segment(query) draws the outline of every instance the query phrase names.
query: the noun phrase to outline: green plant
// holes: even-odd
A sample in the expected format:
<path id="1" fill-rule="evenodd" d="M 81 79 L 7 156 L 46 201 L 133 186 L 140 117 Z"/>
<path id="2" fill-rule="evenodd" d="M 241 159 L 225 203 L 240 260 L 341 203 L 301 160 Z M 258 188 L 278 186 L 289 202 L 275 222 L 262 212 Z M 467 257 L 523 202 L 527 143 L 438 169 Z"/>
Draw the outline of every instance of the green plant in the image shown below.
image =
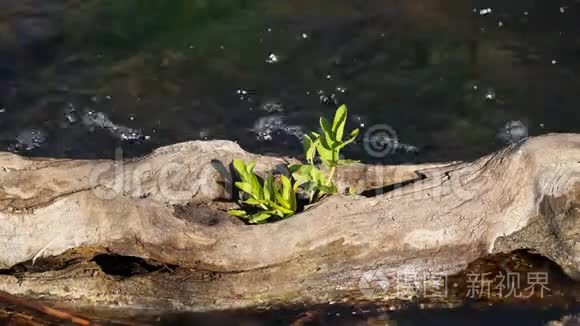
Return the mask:
<path id="1" fill-rule="evenodd" d="M 241 206 L 253 211 L 255 213 L 249 213 L 245 210 L 230 210 L 228 213 L 235 216 L 247 219 L 253 224 L 263 223 L 272 217 L 285 218 L 295 214 L 297 207 L 296 196 L 297 182 L 293 185 L 290 179 L 283 175 L 276 179 L 271 175 L 265 178 L 262 184 L 254 171 L 255 163 L 252 162 L 246 165 L 242 160 L 234 160 L 234 167 L 241 180 L 234 185 L 244 193 L 245 198 L 240 201 Z"/>
<path id="2" fill-rule="evenodd" d="M 334 184 L 333 180 L 337 167 L 357 162 L 357 161 L 341 159 L 340 154 L 341 149 L 356 139 L 359 133 L 359 129 L 353 129 L 347 138 L 343 140 L 345 127 L 347 118 L 347 107 L 343 104 L 336 110 L 332 124 L 324 117 L 320 117 L 320 125 L 322 133 L 313 132 L 309 135 L 305 135 L 304 146 L 307 161 L 308 165 L 292 165 L 288 167 L 297 183 L 310 195 L 310 201 L 311 203 L 316 195 L 317 200 L 328 194 L 336 193 L 337 189 Z M 320 160 L 330 171 L 327 176 L 314 165 L 317 152 Z"/>
<path id="3" fill-rule="evenodd" d="M 246 164 L 240 160 L 234 160 L 233 166 L 242 181 L 234 183 L 236 187 L 242 191 L 240 205 L 245 209 L 228 211 L 231 215 L 247 219 L 252 223 L 263 223 L 273 217 L 286 218 L 296 213 L 297 207 L 297 190 L 300 186 L 309 195 L 310 203 L 323 197 L 338 192 L 333 180 L 337 167 L 352 163 L 357 161 L 340 159 L 340 150 L 355 140 L 359 133 L 358 129 L 351 131 L 347 139 L 343 139 L 347 116 L 347 107 L 343 105 L 336 110 L 332 125 L 325 117 L 320 118 L 321 133 L 314 132 L 305 136 L 304 147 L 308 164 L 297 164 L 288 166 L 294 180 L 294 184 L 288 177 L 282 175 L 275 179 L 272 175 L 265 178 L 262 184 L 254 171 L 255 163 Z M 328 176 L 315 165 L 316 154 L 324 166 L 330 170 Z M 349 193 L 354 194 L 354 189 L 350 188 Z"/>
<path id="4" fill-rule="evenodd" d="M 331 182 L 328 179 L 321 170 L 314 165 L 309 164 L 303 165 L 298 164 L 296 165 L 291 165 L 288 167 L 293 177 L 296 181 L 296 184 L 309 194 L 310 203 L 314 202 L 314 198 L 319 199 L 326 195 L 336 193 L 338 188 Z"/>

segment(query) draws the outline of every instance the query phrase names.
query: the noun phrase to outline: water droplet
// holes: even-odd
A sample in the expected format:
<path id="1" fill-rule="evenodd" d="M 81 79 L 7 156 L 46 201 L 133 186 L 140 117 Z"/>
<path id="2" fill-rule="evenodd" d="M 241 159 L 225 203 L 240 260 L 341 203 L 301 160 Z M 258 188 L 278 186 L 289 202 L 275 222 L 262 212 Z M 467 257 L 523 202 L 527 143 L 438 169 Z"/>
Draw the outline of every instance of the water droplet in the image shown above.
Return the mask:
<path id="1" fill-rule="evenodd" d="M 484 8 L 479 11 L 479 14 L 483 16 L 492 13 L 492 9 L 490 8 Z"/>
<path id="2" fill-rule="evenodd" d="M 7 110 L 3 107 L 0 108 L 0 113 L 5 113 L 6 111 Z"/>
<path id="3" fill-rule="evenodd" d="M 346 88 L 341 86 L 337 86 L 336 89 L 336 91 L 341 93 L 345 93 L 347 90 Z"/>
<path id="4" fill-rule="evenodd" d="M 266 62 L 271 64 L 276 63 L 280 60 L 279 59 L 277 55 L 273 53 L 270 53 L 267 58 L 266 61 Z"/>
<path id="5" fill-rule="evenodd" d="M 108 95 L 104 97 L 106 98 L 104 99 L 111 100 L 112 98 L 112 96 Z"/>
<path id="6" fill-rule="evenodd" d="M 329 73 L 327 76 L 326 74 L 326 79 L 328 80 L 332 79 L 332 77 Z"/>
<path id="7" fill-rule="evenodd" d="M 129 115 L 129 120 L 133 121 L 134 119 L 135 121 L 135 116 L 132 114 Z"/>
<path id="8" fill-rule="evenodd" d="M 355 123 L 359 125 L 359 127 L 364 128 L 367 122 L 367 118 L 356 114 L 355 114 L 351 116 L 351 120 Z"/>
<path id="9" fill-rule="evenodd" d="M 567 6 L 561 6 L 559 9 L 561 13 L 565 13 L 565 12 L 567 8 Z"/>
<path id="10" fill-rule="evenodd" d="M 303 39 L 308 39 L 309 37 L 310 36 L 306 33 L 302 33 L 301 36 Z"/>
<path id="11" fill-rule="evenodd" d="M 272 28 L 267 28 L 268 33 L 269 32 L 272 32 Z"/>
<path id="12" fill-rule="evenodd" d="M 501 27 L 499 28 L 503 27 L 504 23 L 502 21 L 498 21 L 498 27 Z"/>
<path id="13" fill-rule="evenodd" d="M 554 59 L 550 62 L 554 65 L 557 63 L 557 60 Z"/>
<path id="14" fill-rule="evenodd" d="M 485 99 L 490 100 L 490 101 L 495 99 L 496 97 L 496 93 L 494 89 L 492 88 L 488 88 L 485 94 Z"/>
<path id="15" fill-rule="evenodd" d="M 529 14 L 529 12 L 527 11 L 525 11 L 523 12 L 524 16 L 528 16 Z"/>

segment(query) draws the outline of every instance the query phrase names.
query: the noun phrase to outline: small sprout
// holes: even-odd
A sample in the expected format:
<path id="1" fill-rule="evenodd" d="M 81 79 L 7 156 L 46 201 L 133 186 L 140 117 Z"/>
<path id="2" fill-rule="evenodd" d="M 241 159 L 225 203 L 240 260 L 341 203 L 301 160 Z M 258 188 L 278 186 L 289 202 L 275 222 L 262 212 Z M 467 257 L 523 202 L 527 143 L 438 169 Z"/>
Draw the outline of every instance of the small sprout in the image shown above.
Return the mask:
<path id="1" fill-rule="evenodd" d="M 282 175 L 279 180 L 275 181 L 273 176 L 267 176 L 262 184 L 254 171 L 255 163 L 252 162 L 246 165 L 242 160 L 234 160 L 234 168 L 242 181 L 235 182 L 235 186 L 243 192 L 244 199 L 239 202 L 243 208 L 247 207 L 249 210 L 231 210 L 227 212 L 231 215 L 248 219 L 250 223 L 256 224 L 264 222 L 272 217 L 285 218 L 295 214 L 297 207 L 296 192 L 297 184 L 293 185 L 290 179 Z"/>
<path id="2" fill-rule="evenodd" d="M 303 166 L 291 166 L 290 170 L 299 185 L 307 184 L 306 191 L 310 193 L 311 203 L 315 195 L 318 200 L 325 195 L 338 192 L 333 182 L 333 178 L 337 167 L 359 162 L 354 160 L 348 160 L 340 159 L 340 150 L 355 140 L 359 133 L 359 128 L 351 131 L 347 139 L 343 140 L 345 127 L 347 118 L 347 107 L 343 105 L 337 109 L 331 126 L 329 121 L 323 117 L 320 118 L 320 125 L 322 130 L 322 134 L 313 132 L 309 135 L 305 135 L 304 146 L 307 162 L 310 164 Z M 314 164 L 315 159 L 317 152 L 321 161 L 330 171 L 328 177 L 324 178 L 322 173 Z"/>
<path id="3" fill-rule="evenodd" d="M 240 160 L 234 160 L 234 168 L 242 181 L 235 182 L 235 186 L 241 191 L 240 206 L 244 209 L 234 209 L 227 212 L 231 215 L 245 219 L 254 224 L 264 223 L 271 218 L 286 218 L 295 214 L 297 210 L 297 192 L 299 187 L 308 194 L 310 203 L 319 200 L 328 195 L 334 194 L 339 191 L 333 181 L 337 167 L 359 162 L 354 160 L 340 159 L 340 150 L 355 140 L 359 134 L 358 128 L 352 131 L 345 137 L 344 131 L 347 119 L 347 107 L 343 105 L 336 110 L 332 123 L 323 117 L 320 118 L 320 125 L 322 133 L 313 132 L 305 136 L 304 147 L 307 164 L 295 164 L 288 167 L 294 181 L 283 175 L 276 179 L 270 175 L 261 182 L 254 170 L 256 164 L 252 162 L 247 164 Z M 329 171 L 328 175 L 322 172 L 315 164 L 317 157 Z M 350 195 L 356 195 L 356 190 L 352 186 L 349 190 Z"/>

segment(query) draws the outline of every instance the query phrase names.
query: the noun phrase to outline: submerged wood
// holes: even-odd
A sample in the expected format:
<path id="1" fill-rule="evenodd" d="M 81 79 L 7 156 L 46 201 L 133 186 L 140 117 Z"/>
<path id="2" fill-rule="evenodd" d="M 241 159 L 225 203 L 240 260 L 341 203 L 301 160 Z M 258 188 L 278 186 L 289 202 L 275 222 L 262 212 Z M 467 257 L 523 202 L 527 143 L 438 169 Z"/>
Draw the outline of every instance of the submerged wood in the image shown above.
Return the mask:
<path id="1" fill-rule="evenodd" d="M 293 217 L 271 224 L 247 225 L 219 210 L 232 196 L 231 163 L 234 158 L 255 161 L 259 172 L 266 173 L 296 160 L 249 154 L 230 141 L 196 141 L 164 147 L 143 158 L 126 161 L 97 161 L 25 158 L 11 153 L 0 153 L 0 268 L 9 269 L 18 264 L 85 248 L 87 252 L 140 257 L 171 269 L 188 270 L 185 276 L 158 272 L 121 278 L 107 274 L 91 261 L 19 276 L 6 273 L 0 276 L 0 289 L 12 293 L 80 301 L 84 303 L 162 305 L 200 310 L 251 306 L 264 303 L 309 301 L 320 302 L 330 299 L 337 290 L 357 288 L 364 272 L 378 270 L 385 274 L 401 272 L 422 274 L 455 273 L 477 258 L 492 253 L 526 249 L 537 252 L 556 262 L 571 277 L 580 279 L 580 134 L 552 134 L 528 139 L 472 162 L 391 166 L 373 166 L 358 164 L 341 170 L 338 177 L 341 190 L 351 186 L 372 197 L 335 195 Z"/>

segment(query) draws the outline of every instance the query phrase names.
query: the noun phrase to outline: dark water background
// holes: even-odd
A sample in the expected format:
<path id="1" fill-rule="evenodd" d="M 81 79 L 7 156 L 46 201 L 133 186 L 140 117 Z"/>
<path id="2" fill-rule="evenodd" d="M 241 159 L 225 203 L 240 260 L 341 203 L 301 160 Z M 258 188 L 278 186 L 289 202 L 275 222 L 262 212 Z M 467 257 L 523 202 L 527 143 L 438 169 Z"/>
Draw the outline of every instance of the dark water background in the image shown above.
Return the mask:
<path id="1" fill-rule="evenodd" d="M 300 135 L 316 128 L 319 115 L 331 115 L 338 104 L 346 103 L 350 110 L 349 128 L 362 127 L 364 137 L 349 148 L 348 156 L 373 162 L 396 163 L 474 159 L 524 136 L 555 132 L 580 132 L 580 1 L 576 0 L 414 0 L 365 0 L 353 1 L 309 0 L 87 0 L 1 0 L 0 5 L 0 149 L 35 156 L 95 158 L 111 158 L 120 146 L 126 156 L 140 156 L 160 146 L 196 139 L 231 139 L 253 152 L 293 155 L 301 154 Z M 390 314 L 401 325 L 442 324 L 540 324 L 568 312 L 578 311 L 576 291 L 570 305 L 524 306 L 465 307 L 452 310 L 425 310 L 411 308 Z M 161 324 L 285 324 L 296 320 L 312 306 L 262 314 L 253 311 L 211 314 L 170 314 L 154 317 Z M 383 312 L 355 315 L 361 306 L 315 307 L 320 315 L 313 324 L 348 325 L 374 320 L 384 326 Z M 383 143 L 396 151 L 373 156 L 363 145 L 384 134 L 368 134 L 376 126 L 388 131 Z"/>
<path id="2" fill-rule="evenodd" d="M 128 156 L 140 155 L 160 146 L 195 139 L 232 139 L 253 152 L 295 155 L 301 153 L 300 134 L 316 129 L 319 115 L 331 115 L 339 102 L 348 104 L 351 115 L 350 125 L 368 131 L 372 126 L 388 124 L 402 146 L 394 154 L 373 156 L 364 151 L 363 141 L 350 147 L 348 155 L 368 161 L 407 162 L 471 159 L 494 150 L 510 140 L 503 129 L 506 124 L 518 126 L 517 139 L 524 128 L 531 135 L 553 132 L 580 131 L 578 108 L 580 101 L 580 2 L 573 0 L 466 1 L 462 0 L 267 1 L 251 0 L 121 0 L 74 1 L 3 0 L 0 6 L 0 144 L 2 148 L 36 156 L 77 157 L 110 157 L 120 145 Z"/>

